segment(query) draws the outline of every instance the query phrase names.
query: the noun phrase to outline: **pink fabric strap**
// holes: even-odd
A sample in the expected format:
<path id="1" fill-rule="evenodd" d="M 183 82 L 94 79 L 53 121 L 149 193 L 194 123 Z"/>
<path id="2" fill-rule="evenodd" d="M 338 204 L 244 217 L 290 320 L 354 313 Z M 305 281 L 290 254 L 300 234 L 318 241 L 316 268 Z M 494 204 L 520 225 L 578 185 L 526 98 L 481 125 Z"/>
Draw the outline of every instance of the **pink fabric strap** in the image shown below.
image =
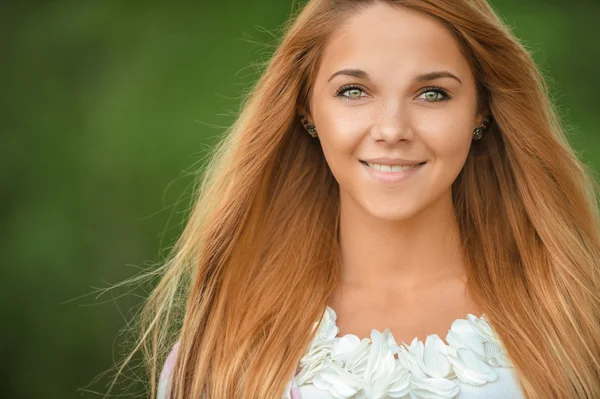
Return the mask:
<path id="1" fill-rule="evenodd" d="M 179 347 L 179 341 L 177 341 L 171 350 L 166 360 L 160 375 L 159 379 L 159 383 L 157 391 L 157 399 L 170 399 L 170 390 L 171 382 L 170 378 L 175 364 L 177 352 Z"/>

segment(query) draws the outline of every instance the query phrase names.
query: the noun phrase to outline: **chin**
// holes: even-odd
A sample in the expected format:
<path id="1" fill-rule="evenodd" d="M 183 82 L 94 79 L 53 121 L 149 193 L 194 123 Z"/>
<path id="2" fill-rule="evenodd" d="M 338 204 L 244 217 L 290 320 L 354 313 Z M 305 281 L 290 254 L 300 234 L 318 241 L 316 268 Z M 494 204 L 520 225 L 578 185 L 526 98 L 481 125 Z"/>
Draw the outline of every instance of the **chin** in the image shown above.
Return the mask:
<path id="1" fill-rule="evenodd" d="M 397 207 L 381 206 L 379 207 L 375 207 L 375 209 L 368 209 L 367 207 L 367 212 L 375 218 L 380 220 L 391 221 L 400 221 L 409 219 L 419 213 L 420 208 L 408 207 Z"/>

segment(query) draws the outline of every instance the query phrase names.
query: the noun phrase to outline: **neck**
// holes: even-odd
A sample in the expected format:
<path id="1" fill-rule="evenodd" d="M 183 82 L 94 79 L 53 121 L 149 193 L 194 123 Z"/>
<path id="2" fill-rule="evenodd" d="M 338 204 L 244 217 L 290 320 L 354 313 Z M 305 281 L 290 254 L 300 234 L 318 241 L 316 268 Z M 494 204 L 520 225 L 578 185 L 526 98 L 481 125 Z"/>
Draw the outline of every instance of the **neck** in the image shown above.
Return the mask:
<path id="1" fill-rule="evenodd" d="M 463 277 L 465 273 L 464 262 L 458 227 L 450 191 L 437 201 L 409 218 L 401 220 L 386 220 L 375 218 L 346 194 L 341 193 L 340 204 L 340 253 L 341 284 L 388 292 L 403 292 L 417 289 L 424 284 Z"/>

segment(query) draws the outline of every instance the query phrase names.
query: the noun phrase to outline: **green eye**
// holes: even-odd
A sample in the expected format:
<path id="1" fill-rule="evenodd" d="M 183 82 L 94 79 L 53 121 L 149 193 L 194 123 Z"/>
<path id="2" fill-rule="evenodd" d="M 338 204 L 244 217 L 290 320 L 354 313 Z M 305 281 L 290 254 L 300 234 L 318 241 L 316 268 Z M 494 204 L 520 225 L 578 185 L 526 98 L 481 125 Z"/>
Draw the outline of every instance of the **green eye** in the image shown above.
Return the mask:
<path id="1" fill-rule="evenodd" d="M 427 88 L 426 88 L 422 95 L 427 102 L 434 102 L 445 101 L 449 99 L 450 97 L 447 92 L 443 89 L 439 87 L 429 87 Z"/>
<path id="2" fill-rule="evenodd" d="M 451 98 L 448 94 L 446 90 L 436 86 L 427 87 L 421 96 L 424 96 L 424 100 L 427 102 L 435 102 L 446 101 Z M 336 92 L 336 96 L 342 98 L 343 100 L 350 101 L 358 100 L 363 96 L 360 94 L 364 93 L 364 89 L 362 87 L 354 85 L 348 85 L 342 87 Z M 347 93 L 348 95 L 344 94 Z"/>
<path id="3" fill-rule="evenodd" d="M 344 100 L 348 101 L 352 101 L 360 99 L 362 97 L 361 95 L 364 91 L 360 86 L 352 85 L 348 85 L 341 88 L 336 92 L 336 96 L 339 97 Z M 344 93 L 348 93 L 350 95 L 345 95 Z"/>
<path id="4" fill-rule="evenodd" d="M 349 95 L 349 97 L 360 97 L 360 93 L 363 92 L 359 89 L 350 89 L 346 91 Z M 355 95 L 351 94 L 353 93 L 357 95 Z"/>
<path id="5" fill-rule="evenodd" d="M 441 93 L 433 91 L 429 91 L 425 93 L 425 97 L 428 99 L 426 100 L 435 101 L 439 100 L 438 96 L 441 96 Z"/>

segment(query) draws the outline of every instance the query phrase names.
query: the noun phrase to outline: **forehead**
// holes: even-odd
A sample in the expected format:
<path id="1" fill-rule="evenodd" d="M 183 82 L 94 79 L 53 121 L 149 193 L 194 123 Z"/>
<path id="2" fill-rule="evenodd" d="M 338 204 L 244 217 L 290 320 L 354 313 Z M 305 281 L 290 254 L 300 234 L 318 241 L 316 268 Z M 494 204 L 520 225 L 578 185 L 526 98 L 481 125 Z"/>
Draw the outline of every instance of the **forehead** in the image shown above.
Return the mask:
<path id="1" fill-rule="evenodd" d="M 440 21 L 426 14 L 402 7 L 392 6 L 379 2 L 360 11 L 346 20 L 332 35 L 325 47 L 319 75 L 327 73 L 327 77 L 336 70 L 345 67 L 360 67 L 367 70 L 371 75 L 389 78 L 403 77 L 407 74 L 420 73 L 430 69 L 447 69 L 465 76 L 470 73 L 469 63 L 462 52 L 459 43 L 449 29 Z"/>

